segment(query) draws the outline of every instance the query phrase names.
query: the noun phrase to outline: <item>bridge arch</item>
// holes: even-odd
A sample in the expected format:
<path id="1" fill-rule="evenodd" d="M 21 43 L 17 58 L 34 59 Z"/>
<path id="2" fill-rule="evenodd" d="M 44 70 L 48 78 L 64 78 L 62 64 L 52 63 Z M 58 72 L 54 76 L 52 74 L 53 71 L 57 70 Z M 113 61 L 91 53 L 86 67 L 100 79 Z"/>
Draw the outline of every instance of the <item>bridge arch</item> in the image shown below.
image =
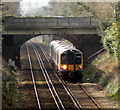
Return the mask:
<path id="1" fill-rule="evenodd" d="M 4 57 L 7 61 L 10 59 L 11 59 L 16 62 L 14 63 L 18 66 L 19 66 L 20 56 L 20 48 L 23 43 L 32 38 L 39 35 L 48 35 L 46 34 L 54 35 L 60 37 L 62 37 L 73 43 L 74 45 L 84 53 L 85 57 L 84 58 L 86 59 L 87 57 L 86 56 L 90 55 L 92 52 L 91 53 L 89 52 L 87 53 L 88 50 L 85 49 L 89 47 L 90 46 L 86 46 L 86 41 L 87 43 L 88 44 L 93 41 L 94 48 L 97 43 L 97 45 L 99 44 L 98 39 L 99 41 L 99 37 L 97 34 L 97 29 L 99 26 L 98 22 L 93 18 L 74 17 L 66 17 L 62 18 L 54 17 L 44 17 L 38 18 L 34 17 L 28 18 L 27 17 L 25 18 L 19 17 L 21 18 L 16 18 L 12 17 L 14 18 L 3 18 L 3 33 L 2 31 L 3 37 L 2 47 L 3 59 Z M 91 48 L 89 50 L 97 50 L 99 49 L 95 49 Z M 93 40 L 97 38 L 97 40 Z M 94 43 L 97 42 L 96 44 Z"/>
<path id="2" fill-rule="evenodd" d="M 82 34 L 78 35 L 74 34 L 53 34 L 53 36 L 60 38 L 64 38 L 71 42 L 77 48 L 83 52 L 84 56 L 84 64 L 86 64 L 87 60 L 88 57 L 93 54 L 97 51 L 102 48 L 102 44 L 100 42 L 101 37 L 96 34 Z M 44 34 L 40 35 L 42 34 L 33 34 L 35 33 L 28 35 L 7 35 L 9 36 L 5 35 L 3 36 L 2 47 L 3 47 L 2 50 L 3 58 L 8 61 L 10 60 L 8 59 L 13 59 L 11 60 L 15 61 L 15 65 L 19 67 L 20 65 L 20 49 L 23 44 L 27 41 L 33 38 L 38 36 L 42 36 Z"/>

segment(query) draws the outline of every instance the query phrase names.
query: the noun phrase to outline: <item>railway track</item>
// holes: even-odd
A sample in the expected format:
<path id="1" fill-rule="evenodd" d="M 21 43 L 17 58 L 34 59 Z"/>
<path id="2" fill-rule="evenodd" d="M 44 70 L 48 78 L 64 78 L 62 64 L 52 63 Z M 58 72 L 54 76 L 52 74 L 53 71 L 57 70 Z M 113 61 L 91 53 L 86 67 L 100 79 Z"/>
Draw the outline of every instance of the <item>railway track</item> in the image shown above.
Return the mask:
<path id="1" fill-rule="evenodd" d="M 63 90 L 65 89 L 67 91 L 67 94 L 66 94 L 67 97 L 69 95 L 70 98 L 72 99 L 71 107 L 70 104 L 69 104 L 69 106 L 68 106 L 68 104 L 67 104 L 67 107 L 64 107 L 63 104 L 61 104 L 62 109 L 64 109 L 69 107 L 69 108 L 78 108 L 79 110 L 82 109 L 82 106 L 77 101 L 73 94 L 70 93 L 70 91 L 67 89 L 67 87 L 65 87 L 65 85 L 63 83 L 60 84 L 59 80 L 56 80 L 56 78 L 55 75 L 52 76 L 53 79 L 52 80 L 50 79 L 51 76 L 48 75 L 51 75 L 51 73 L 50 74 L 47 73 L 47 71 L 45 70 L 46 73 L 48 78 L 49 78 L 49 81 L 52 84 L 52 86 L 55 93 L 57 93 L 57 91 L 61 90 L 57 86 L 55 87 L 54 87 L 52 82 L 54 82 L 54 84 L 59 83 L 60 84 L 59 87 L 61 86 L 62 89 L 64 87 L 64 89 Z M 42 59 L 44 59 L 44 58 L 41 58 L 40 54 L 39 53 L 38 50 L 35 48 L 35 46 L 32 47 L 36 50 L 36 54 L 38 54 L 39 60 L 41 60 L 39 62 L 41 61 L 44 68 L 45 69 L 44 63 L 43 62 Z M 63 99 L 62 95 L 59 93 L 59 95 L 61 95 L 61 99 L 62 99 L 62 101 L 60 100 L 60 98 L 58 98 L 59 102 L 62 103 L 62 101 L 63 101 L 64 105 L 66 106 L 66 100 L 65 99 Z M 69 103 L 70 103 L 70 99 L 67 102 L 69 101 Z M 55 77 L 55 79 L 53 78 L 53 76 Z M 58 81 L 58 82 L 54 82 L 54 81 Z M 65 93 L 65 91 L 62 92 Z M 56 95 L 58 97 L 58 94 Z M 42 52 L 44 51 L 41 50 Z M 56 88 L 57 90 L 54 89 Z M 44 53 L 43 54 L 45 55 Z M 73 106 L 74 103 L 74 106 Z M 64 86 L 62 87 L 62 86 Z M 50 65 L 51 66 L 51 65 Z M 61 84 L 62 84 L 62 85 Z M 58 90 L 59 89 L 59 90 Z M 63 100 L 64 100 L 64 101 Z"/>
<path id="2" fill-rule="evenodd" d="M 41 58 L 41 57 L 38 51 L 34 45 L 31 47 L 33 47 L 34 53 L 35 53 L 41 69 L 47 84 L 50 92 L 51 92 L 51 94 L 57 107 L 56 108 L 60 110 L 60 109 L 64 109 L 65 110 L 65 108 L 76 108 L 81 109 L 81 107 L 79 107 L 75 100 L 74 101 L 74 97 L 71 102 L 70 100 L 70 96 L 69 98 L 68 95 L 69 93 L 69 97 L 71 94 L 71 92 L 70 94 L 68 90 L 66 94 L 65 93 L 65 91 L 60 83 L 61 82 L 59 82 L 59 86 L 57 85 L 55 88 L 52 82 L 54 82 L 54 84 L 57 84 L 58 84 L 58 83 L 58 82 L 55 83 L 52 78 L 52 80 L 51 81 L 49 74 L 48 74 L 46 69 L 42 60 L 43 59 L 45 58 Z M 39 96 L 40 98 L 40 94 L 37 90 L 37 84 L 34 82 L 36 82 L 35 80 L 35 76 L 32 74 L 34 74 L 33 70 L 34 70 L 32 67 L 32 62 L 34 61 L 31 61 L 30 53 L 28 47 L 27 45 L 27 48 L 28 54 L 30 67 L 31 69 L 31 73 L 34 85 L 34 86 L 36 97 L 38 104 L 39 109 L 43 108 L 42 107 L 41 97 L 40 99 Z M 60 94 L 60 92 L 59 93 L 59 94 L 56 92 L 59 91 L 62 91 L 62 94 Z M 61 97 L 62 97 L 62 101 L 61 101 L 60 97 Z M 57 89 L 57 91 L 56 91 L 56 87 Z M 64 93 L 65 95 L 63 96 Z M 60 96 L 59 98 L 59 96 L 60 95 L 62 96 Z M 72 97 L 74 96 L 71 96 Z"/>
<path id="3" fill-rule="evenodd" d="M 102 110 L 101 106 L 97 103 L 94 99 L 87 91 L 82 85 L 81 86 L 79 82 L 78 84 L 79 86 L 89 98 L 96 106 L 99 110 Z"/>
<path id="4" fill-rule="evenodd" d="M 65 108 L 61 100 L 59 97 L 57 92 L 46 70 L 46 69 L 39 53 L 38 50 L 35 48 L 35 46 L 33 46 L 34 51 L 36 55 L 41 69 L 45 78 L 46 81 L 52 96 L 58 109 L 60 110 L 60 107 L 65 110 Z M 57 101 L 57 100 L 59 100 Z M 58 102 L 59 101 L 59 102 Z"/>
<path id="5" fill-rule="evenodd" d="M 59 77 L 58 74 L 54 74 L 56 75 L 58 79 L 61 83 L 66 91 L 69 95 L 73 101 L 74 102 L 74 101 L 77 102 L 73 104 L 75 104 L 78 109 L 85 109 L 83 108 L 88 109 L 97 109 L 102 110 L 101 106 L 96 102 L 92 96 L 90 96 L 90 95 L 85 89 L 82 85 L 81 86 L 79 82 L 77 85 L 79 87 L 77 87 L 81 93 L 81 95 L 77 96 L 77 94 L 76 96 L 73 94 L 76 94 L 74 91 L 74 89 L 67 84 L 66 83 L 66 82 L 62 80 L 63 79 Z M 39 47 L 45 56 L 50 66 L 52 67 L 51 62 L 50 64 L 50 59 L 40 46 Z M 83 101 L 81 101 L 81 96 L 82 94 L 83 99 Z M 88 99 L 85 99 L 86 98 Z"/>
<path id="6" fill-rule="evenodd" d="M 41 109 L 41 108 L 48 109 L 48 108 L 55 109 L 59 108 L 57 104 L 57 103 L 54 102 L 53 98 L 53 96 L 55 100 L 55 97 L 52 92 L 50 94 L 51 88 L 51 87 L 49 83 L 47 78 L 46 77 L 45 75 L 44 77 L 44 71 L 42 67 L 40 68 L 42 68 L 40 71 L 39 62 L 37 60 L 38 55 L 36 58 L 35 55 L 33 55 L 34 50 L 32 48 L 34 47 L 29 46 L 29 47 L 27 46 L 29 61 L 31 72 L 32 77 L 34 85 L 35 95 L 36 93 L 36 99 L 38 104 L 38 108 Z M 30 48 L 30 52 L 29 50 L 28 48 Z M 48 88 L 49 86 L 49 90 Z"/>
<path id="7" fill-rule="evenodd" d="M 35 93 L 38 105 L 39 110 L 41 110 L 41 106 L 39 98 L 37 89 L 35 81 L 35 79 L 32 66 L 30 55 L 30 53 L 27 45 L 26 44 L 28 55 L 28 56 L 30 67 L 32 79 L 34 86 Z"/>

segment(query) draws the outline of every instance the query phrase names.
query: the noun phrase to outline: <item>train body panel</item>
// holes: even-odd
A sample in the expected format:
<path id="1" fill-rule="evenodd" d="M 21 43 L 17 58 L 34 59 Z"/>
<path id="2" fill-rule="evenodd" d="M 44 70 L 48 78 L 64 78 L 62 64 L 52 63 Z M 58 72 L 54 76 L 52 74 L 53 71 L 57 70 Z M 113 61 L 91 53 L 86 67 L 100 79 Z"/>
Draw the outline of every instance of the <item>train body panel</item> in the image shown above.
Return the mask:
<path id="1" fill-rule="evenodd" d="M 71 46 L 70 46 L 64 42 L 63 41 L 55 40 L 56 41 L 52 41 L 50 44 L 50 55 L 52 59 L 54 62 L 54 63 L 57 67 L 59 71 L 64 72 L 69 72 L 69 73 L 77 71 L 82 71 L 83 69 L 83 53 L 79 50 Z"/>

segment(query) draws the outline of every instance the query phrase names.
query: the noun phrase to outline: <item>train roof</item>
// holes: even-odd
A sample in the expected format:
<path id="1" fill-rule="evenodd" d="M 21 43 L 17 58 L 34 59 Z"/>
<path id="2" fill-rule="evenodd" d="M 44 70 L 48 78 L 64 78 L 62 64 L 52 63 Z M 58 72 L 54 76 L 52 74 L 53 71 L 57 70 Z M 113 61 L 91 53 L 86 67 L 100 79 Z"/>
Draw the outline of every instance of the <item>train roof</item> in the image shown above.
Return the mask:
<path id="1" fill-rule="evenodd" d="M 79 52 L 81 51 L 77 49 L 72 46 L 69 45 L 63 41 L 57 40 L 52 41 L 50 42 L 50 46 L 54 46 L 52 47 L 56 50 L 54 51 L 59 51 L 60 54 L 68 50 L 73 51 L 71 50 L 79 51 Z"/>

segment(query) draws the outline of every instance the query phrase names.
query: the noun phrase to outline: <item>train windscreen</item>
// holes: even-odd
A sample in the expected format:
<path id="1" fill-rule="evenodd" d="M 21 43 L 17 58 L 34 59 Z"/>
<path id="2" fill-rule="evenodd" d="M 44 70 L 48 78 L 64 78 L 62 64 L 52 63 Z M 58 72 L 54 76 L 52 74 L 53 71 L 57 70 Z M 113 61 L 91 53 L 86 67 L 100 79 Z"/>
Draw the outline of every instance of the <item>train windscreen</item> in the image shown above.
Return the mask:
<path id="1" fill-rule="evenodd" d="M 76 54 L 76 64 L 81 64 L 81 54 Z"/>
<path id="2" fill-rule="evenodd" d="M 67 55 L 65 54 L 61 54 L 61 64 L 67 64 Z"/>
<path id="3" fill-rule="evenodd" d="M 74 64 L 74 52 L 69 52 L 68 50 L 68 64 L 71 64 L 69 65 Z"/>
<path id="4" fill-rule="evenodd" d="M 81 54 L 77 52 L 73 51 L 68 51 L 67 54 L 61 54 L 61 64 L 67 64 L 72 65 L 77 64 L 81 64 Z"/>

